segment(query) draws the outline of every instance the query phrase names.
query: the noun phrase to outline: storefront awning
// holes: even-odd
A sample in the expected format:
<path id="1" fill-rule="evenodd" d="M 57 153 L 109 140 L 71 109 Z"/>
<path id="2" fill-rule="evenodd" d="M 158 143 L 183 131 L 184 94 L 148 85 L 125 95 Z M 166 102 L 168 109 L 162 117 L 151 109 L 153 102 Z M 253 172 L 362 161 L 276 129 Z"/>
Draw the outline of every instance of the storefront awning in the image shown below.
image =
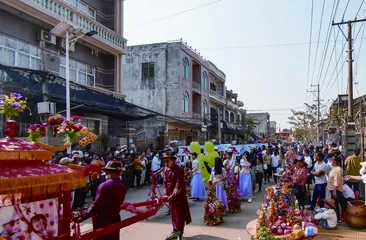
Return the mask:
<path id="1" fill-rule="evenodd" d="M 26 96 L 30 95 L 35 98 L 40 102 L 42 101 L 42 85 L 46 80 L 48 83 L 49 99 L 54 102 L 64 104 L 66 99 L 65 88 L 66 83 L 65 79 L 56 76 L 48 72 L 14 67 L 8 67 L 0 64 L 0 86 L 6 91 L 19 92 Z M 126 102 L 123 98 L 118 98 L 110 94 L 97 91 L 76 83 L 70 82 L 70 97 L 72 105 L 83 105 L 84 108 L 109 116 L 117 117 L 122 120 L 130 121 L 147 119 L 156 116 L 147 110 Z"/>

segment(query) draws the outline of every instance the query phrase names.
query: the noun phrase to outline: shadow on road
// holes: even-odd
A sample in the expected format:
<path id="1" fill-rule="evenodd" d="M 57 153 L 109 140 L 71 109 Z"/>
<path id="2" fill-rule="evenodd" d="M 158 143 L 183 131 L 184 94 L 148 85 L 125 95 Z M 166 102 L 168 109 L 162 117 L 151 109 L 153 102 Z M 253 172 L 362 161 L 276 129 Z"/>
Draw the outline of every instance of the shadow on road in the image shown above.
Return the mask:
<path id="1" fill-rule="evenodd" d="M 202 240 L 229 240 L 227 239 L 218 237 L 206 235 L 195 235 L 197 236 L 190 237 L 186 237 L 183 239 L 189 240 L 193 240 L 197 239 Z"/>

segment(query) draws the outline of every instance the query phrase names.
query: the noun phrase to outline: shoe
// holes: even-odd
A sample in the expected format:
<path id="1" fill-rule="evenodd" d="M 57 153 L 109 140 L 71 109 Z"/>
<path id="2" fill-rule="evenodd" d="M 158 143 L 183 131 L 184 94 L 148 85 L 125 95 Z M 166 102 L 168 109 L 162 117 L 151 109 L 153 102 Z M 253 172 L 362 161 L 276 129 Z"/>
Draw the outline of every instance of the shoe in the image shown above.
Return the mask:
<path id="1" fill-rule="evenodd" d="M 183 234 L 182 233 L 178 233 L 177 236 L 177 240 L 183 240 Z"/>
<path id="2" fill-rule="evenodd" d="M 170 211 L 168 211 L 164 214 L 167 216 L 171 215 L 170 214 Z"/>
<path id="3" fill-rule="evenodd" d="M 178 236 L 176 232 L 173 231 L 170 235 L 165 238 L 165 240 L 170 240 L 177 239 Z"/>
<path id="4" fill-rule="evenodd" d="M 193 201 L 199 201 L 201 199 L 199 198 L 194 198 Z"/>
<path id="5" fill-rule="evenodd" d="M 251 203 L 252 202 L 252 198 L 249 198 L 248 201 L 248 203 Z"/>

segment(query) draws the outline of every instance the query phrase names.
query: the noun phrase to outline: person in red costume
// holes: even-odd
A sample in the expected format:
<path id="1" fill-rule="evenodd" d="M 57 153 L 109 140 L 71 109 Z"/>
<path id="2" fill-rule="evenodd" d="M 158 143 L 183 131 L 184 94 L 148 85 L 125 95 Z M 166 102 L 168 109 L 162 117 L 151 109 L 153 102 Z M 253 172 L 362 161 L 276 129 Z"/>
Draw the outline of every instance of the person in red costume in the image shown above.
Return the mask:
<path id="1" fill-rule="evenodd" d="M 126 192 L 126 187 L 120 179 L 120 175 L 122 170 L 122 166 L 121 162 L 115 161 L 110 161 L 103 169 L 106 173 L 106 177 L 107 181 L 103 183 L 98 187 L 96 196 L 95 200 L 91 205 L 85 212 L 75 219 L 75 222 L 81 222 L 91 217 L 93 218 L 93 229 L 96 230 L 121 221 L 120 214 L 120 207 L 124 201 Z M 110 234 L 109 234 L 95 240 L 119 240 L 119 230 Z"/>
<path id="2" fill-rule="evenodd" d="M 175 239 L 179 240 L 183 240 L 183 236 L 185 224 L 191 223 L 191 217 L 187 198 L 185 189 L 184 174 L 184 169 L 176 164 L 176 160 L 174 156 L 164 155 L 163 159 L 166 161 L 168 169 L 164 175 L 164 192 L 168 197 L 171 215 L 172 219 L 173 231 L 170 235 L 166 237 L 166 240 Z"/>

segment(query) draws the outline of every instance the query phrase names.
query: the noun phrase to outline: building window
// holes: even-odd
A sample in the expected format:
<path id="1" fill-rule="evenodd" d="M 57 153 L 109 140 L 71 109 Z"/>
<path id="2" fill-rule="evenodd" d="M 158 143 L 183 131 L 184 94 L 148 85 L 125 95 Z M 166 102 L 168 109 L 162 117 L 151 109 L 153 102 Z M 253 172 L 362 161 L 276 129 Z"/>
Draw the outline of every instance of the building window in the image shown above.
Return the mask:
<path id="1" fill-rule="evenodd" d="M 205 72 L 203 72 L 202 79 L 202 87 L 205 91 L 206 89 L 207 91 L 208 85 L 207 73 Z"/>
<path id="2" fill-rule="evenodd" d="M 94 19 L 96 19 L 96 11 L 95 9 L 91 7 L 87 4 L 82 1 L 78 0 L 63 0 L 63 1 L 68 3 L 84 13 L 90 17 Z"/>
<path id="3" fill-rule="evenodd" d="M 183 61 L 183 78 L 187 80 L 191 79 L 190 78 L 190 67 L 189 60 L 186 58 L 184 58 Z"/>
<path id="4" fill-rule="evenodd" d="M 189 96 L 188 92 L 184 92 L 186 93 L 183 93 L 182 102 L 182 111 L 187 113 L 188 111 L 189 113 Z"/>
<path id="5" fill-rule="evenodd" d="M 70 81 L 84 85 L 95 86 L 95 68 L 89 65 L 76 61 L 70 59 L 69 64 L 69 75 Z M 64 57 L 60 57 L 60 77 L 65 78 L 66 78 L 66 61 Z"/>
<path id="6" fill-rule="evenodd" d="M 154 79 L 154 63 L 142 63 L 142 79 Z"/>
<path id="7" fill-rule="evenodd" d="M 101 133 L 101 120 L 99 119 L 85 118 L 81 118 L 81 123 L 83 126 L 88 128 L 90 132 L 92 132 L 98 135 L 102 134 Z"/>
<path id="8" fill-rule="evenodd" d="M 229 113 L 226 109 L 225 112 L 225 122 L 229 122 Z"/>
<path id="9" fill-rule="evenodd" d="M 205 117 L 208 113 L 208 105 L 206 100 L 204 100 L 202 105 L 203 113 L 203 117 Z"/>
<path id="10" fill-rule="evenodd" d="M 29 44 L 7 36 L 0 34 L 0 63 L 4 64 L 4 65 L 20 67 L 30 69 L 37 70 L 41 70 L 41 52 L 40 48 L 34 46 Z"/>
<path id="11" fill-rule="evenodd" d="M 230 123 L 234 123 L 235 120 L 234 113 L 231 112 L 230 115 Z"/>

